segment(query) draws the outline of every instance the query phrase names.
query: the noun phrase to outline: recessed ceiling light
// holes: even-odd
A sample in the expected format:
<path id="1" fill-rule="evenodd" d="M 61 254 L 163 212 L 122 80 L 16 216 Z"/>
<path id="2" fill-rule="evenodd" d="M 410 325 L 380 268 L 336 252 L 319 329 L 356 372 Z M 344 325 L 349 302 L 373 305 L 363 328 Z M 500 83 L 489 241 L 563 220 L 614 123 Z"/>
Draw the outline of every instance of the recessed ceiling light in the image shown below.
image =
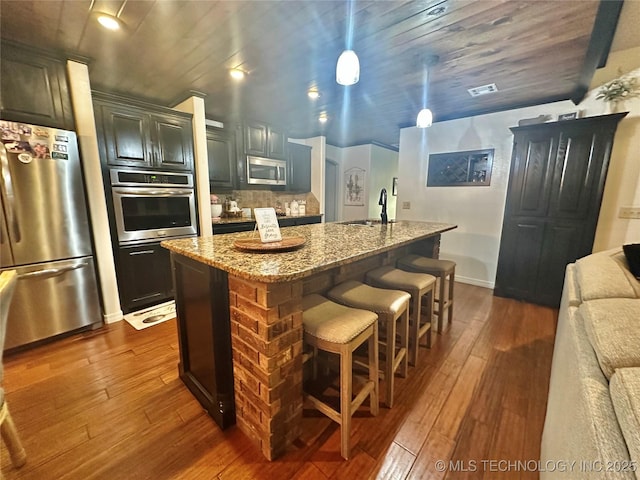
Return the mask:
<path id="1" fill-rule="evenodd" d="M 319 116 L 318 120 L 319 120 L 320 123 L 326 123 L 328 119 L 326 112 L 322 112 Z"/>
<path id="2" fill-rule="evenodd" d="M 100 13 L 97 17 L 98 22 L 104 27 L 110 30 L 117 30 L 121 28 L 121 22 L 118 18 L 108 14 Z"/>
<path id="3" fill-rule="evenodd" d="M 318 88 L 310 88 L 307 93 L 308 93 L 308 97 L 314 100 L 320 97 L 320 92 L 316 89 Z"/>
<path id="4" fill-rule="evenodd" d="M 240 80 L 244 78 L 245 76 L 245 72 L 239 69 L 235 68 L 229 71 L 231 77 L 237 80 Z"/>

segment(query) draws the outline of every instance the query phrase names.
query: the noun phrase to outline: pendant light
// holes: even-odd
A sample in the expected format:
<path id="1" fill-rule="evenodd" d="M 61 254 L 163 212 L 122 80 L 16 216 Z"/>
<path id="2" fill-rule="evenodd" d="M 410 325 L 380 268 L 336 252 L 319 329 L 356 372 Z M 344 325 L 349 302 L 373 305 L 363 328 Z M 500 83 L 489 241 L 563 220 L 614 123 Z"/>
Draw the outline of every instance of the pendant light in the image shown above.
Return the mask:
<path id="1" fill-rule="evenodd" d="M 359 60 L 357 56 L 353 50 L 344 50 L 338 60 L 336 70 L 336 80 L 338 84 L 346 86 L 352 85 L 358 82 L 359 80 L 360 69 Z"/>
<path id="2" fill-rule="evenodd" d="M 426 128 L 432 126 L 433 116 L 431 110 L 427 108 L 423 108 L 418 114 L 416 124 L 417 128 Z"/>
<path id="3" fill-rule="evenodd" d="M 430 68 L 437 64 L 439 57 L 436 55 L 428 55 L 430 56 L 423 57 L 420 62 L 423 66 L 424 77 L 423 96 L 423 103 L 424 107 L 419 112 L 417 116 L 416 123 L 416 128 L 427 128 L 431 126 L 433 122 L 433 114 L 431 110 L 426 107 L 427 103 L 427 95 L 429 84 Z"/>

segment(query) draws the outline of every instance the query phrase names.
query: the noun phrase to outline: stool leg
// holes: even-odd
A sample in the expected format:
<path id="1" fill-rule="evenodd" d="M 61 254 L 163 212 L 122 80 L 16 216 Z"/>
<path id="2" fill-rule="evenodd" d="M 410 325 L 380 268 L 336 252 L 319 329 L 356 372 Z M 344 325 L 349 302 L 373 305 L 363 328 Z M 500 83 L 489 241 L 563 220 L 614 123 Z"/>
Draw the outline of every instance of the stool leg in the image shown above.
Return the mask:
<path id="1" fill-rule="evenodd" d="M 427 315 L 428 323 L 432 326 L 427 330 L 426 337 L 426 344 L 428 348 L 431 348 L 432 342 L 433 318 L 434 293 L 433 287 L 425 296 L 427 299 Z"/>
<path id="2" fill-rule="evenodd" d="M 314 381 L 317 380 L 317 373 L 318 365 L 317 367 L 318 357 L 318 349 L 314 344 L 313 349 L 312 374 L 312 378 Z"/>
<path id="3" fill-rule="evenodd" d="M 348 461 L 350 454 L 351 409 L 352 395 L 352 354 L 350 345 L 346 344 L 341 348 L 340 361 L 340 377 L 341 381 L 340 396 L 341 409 L 340 413 L 341 417 L 341 456 Z"/>
<path id="4" fill-rule="evenodd" d="M 26 462 L 26 453 L 21 443 L 18 433 L 7 406 L 6 401 L 2 407 L 5 411 L 5 416 L 4 420 L 0 426 L 0 432 L 3 440 L 6 445 L 13 464 L 16 468 L 22 467 Z"/>
<path id="5" fill-rule="evenodd" d="M 450 273 L 449 280 L 449 297 L 448 320 L 450 326 L 452 323 L 453 315 L 454 293 L 454 291 L 455 269 Z"/>
<path id="6" fill-rule="evenodd" d="M 421 312 L 421 297 L 418 291 L 414 294 L 412 294 L 412 305 L 413 313 L 412 311 L 413 322 L 410 326 L 410 351 L 411 365 L 416 366 L 418 359 L 419 335 Z"/>
<path id="7" fill-rule="evenodd" d="M 374 382 L 374 387 L 370 395 L 370 409 L 372 416 L 377 416 L 379 412 L 379 371 L 378 330 L 378 326 L 376 322 L 373 329 L 373 334 L 368 341 L 369 371 L 369 380 Z"/>
<path id="8" fill-rule="evenodd" d="M 439 283 L 438 314 L 437 312 L 438 322 L 438 333 L 442 333 L 443 324 L 444 310 L 444 306 L 446 302 L 445 297 L 445 278 L 444 274 L 443 276 L 438 278 Z"/>
<path id="9" fill-rule="evenodd" d="M 400 320 L 400 335 L 401 349 L 399 355 L 404 355 L 401 361 L 400 370 L 400 376 L 404 378 L 407 376 L 408 372 L 409 342 L 409 306 L 407 302 L 407 306 L 405 312 L 401 315 Z M 402 351 L 404 348 L 404 352 Z"/>
<path id="10" fill-rule="evenodd" d="M 386 318 L 386 347 L 385 370 L 386 391 L 385 402 L 388 408 L 392 408 L 393 402 L 394 380 L 395 349 L 396 327 L 396 321 L 392 318 Z"/>

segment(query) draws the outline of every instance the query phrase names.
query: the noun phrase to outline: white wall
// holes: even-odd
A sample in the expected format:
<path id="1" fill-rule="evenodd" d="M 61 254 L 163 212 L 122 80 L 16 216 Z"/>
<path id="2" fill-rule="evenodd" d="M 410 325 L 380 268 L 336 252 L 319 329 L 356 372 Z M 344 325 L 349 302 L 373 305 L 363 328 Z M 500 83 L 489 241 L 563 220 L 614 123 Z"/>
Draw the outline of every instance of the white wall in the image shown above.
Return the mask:
<path id="1" fill-rule="evenodd" d="M 343 173 L 343 150 L 342 148 L 327 144 L 326 147 L 326 159 L 330 159 L 338 164 L 338 185 L 336 190 L 338 197 L 336 200 L 336 220 L 343 220 L 343 214 L 344 203 L 343 198 Z"/>
<path id="2" fill-rule="evenodd" d="M 321 136 L 304 139 L 295 139 L 289 138 L 289 142 L 312 146 L 311 157 L 311 193 L 318 199 L 320 207 L 320 213 L 324 215 L 325 209 L 325 172 L 326 142 L 326 137 Z"/>
<path id="3" fill-rule="evenodd" d="M 606 105 L 595 99 L 596 91 L 592 91 L 578 107 L 567 101 L 486 115 L 436 123 L 428 129 L 403 128 L 400 135 L 398 204 L 408 201 L 412 204 L 409 210 L 397 209 L 398 219 L 429 220 L 458 224 L 458 228 L 442 235 L 441 257 L 457 261 L 456 278 L 461 281 L 493 288 L 495 279 L 513 137 L 508 127 L 516 126 L 519 120 L 545 114 L 551 115 L 554 121 L 560 113 L 583 110 L 586 117 L 605 113 Z M 619 206 L 638 204 L 640 197 L 640 162 L 637 155 L 640 150 L 640 98 L 626 102 L 624 110 L 630 110 L 630 114 L 620 122 L 616 135 L 594 245 L 594 251 L 612 248 L 626 242 L 640 242 L 640 220 L 629 220 L 617 218 Z M 496 149 L 490 187 L 426 187 L 428 154 L 486 148 Z M 615 56 L 606 68 L 616 70 Z M 622 58 L 627 58 L 624 52 L 618 52 Z"/>
<path id="4" fill-rule="evenodd" d="M 342 213 L 339 219 L 346 220 L 351 220 L 364 219 L 368 217 L 368 197 L 371 187 L 371 144 L 342 148 L 342 160 L 339 178 L 340 193 L 339 204 L 341 204 Z M 360 179 L 365 190 L 363 196 L 363 205 L 345 205 L 346 187 L 346 181 L 345 177 L 352 168 L 361 169 L 365 171 L 365 177 L 364 182 Z"/>
<path id="5" fill-rule="evenodd" d="M 396 219 L 396 203 L 397 197 L 392 195 L 392 181 L 394 177 L 398 177 L 398 152 L 376 145 L 372 145 L 371 149 L 369 202 L 368 205 L 368 213 L 367 217 L 374 219 L 380 218 L 381 208 L 378 204 L 381 189 L 386 187 L 387 193 L 387 214 L 389 219 Z"/>

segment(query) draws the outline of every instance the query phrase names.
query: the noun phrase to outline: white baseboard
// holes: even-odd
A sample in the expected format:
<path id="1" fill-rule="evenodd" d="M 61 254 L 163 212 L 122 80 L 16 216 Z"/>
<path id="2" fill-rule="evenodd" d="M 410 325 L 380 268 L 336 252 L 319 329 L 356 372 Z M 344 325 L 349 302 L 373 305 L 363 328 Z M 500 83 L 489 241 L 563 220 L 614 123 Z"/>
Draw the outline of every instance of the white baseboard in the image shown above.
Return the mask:
<path id="1" fill-rule="evenodd" d="M 105 324 L 116 323 L 114 322 L 120 321 L 124 319 L 124 316 L 122 310 L 117 310 L 119 311 L 109 314 L 107 314 L 103 315 L 103 317 Z"/>
<path id="2" fill-rule="evenodd" d="M 455 280 L 462 283 L 473 285 L 486 288 L 494 289 L 496 283 L 494 282 L 461 276 L 455 274 Z"/>

